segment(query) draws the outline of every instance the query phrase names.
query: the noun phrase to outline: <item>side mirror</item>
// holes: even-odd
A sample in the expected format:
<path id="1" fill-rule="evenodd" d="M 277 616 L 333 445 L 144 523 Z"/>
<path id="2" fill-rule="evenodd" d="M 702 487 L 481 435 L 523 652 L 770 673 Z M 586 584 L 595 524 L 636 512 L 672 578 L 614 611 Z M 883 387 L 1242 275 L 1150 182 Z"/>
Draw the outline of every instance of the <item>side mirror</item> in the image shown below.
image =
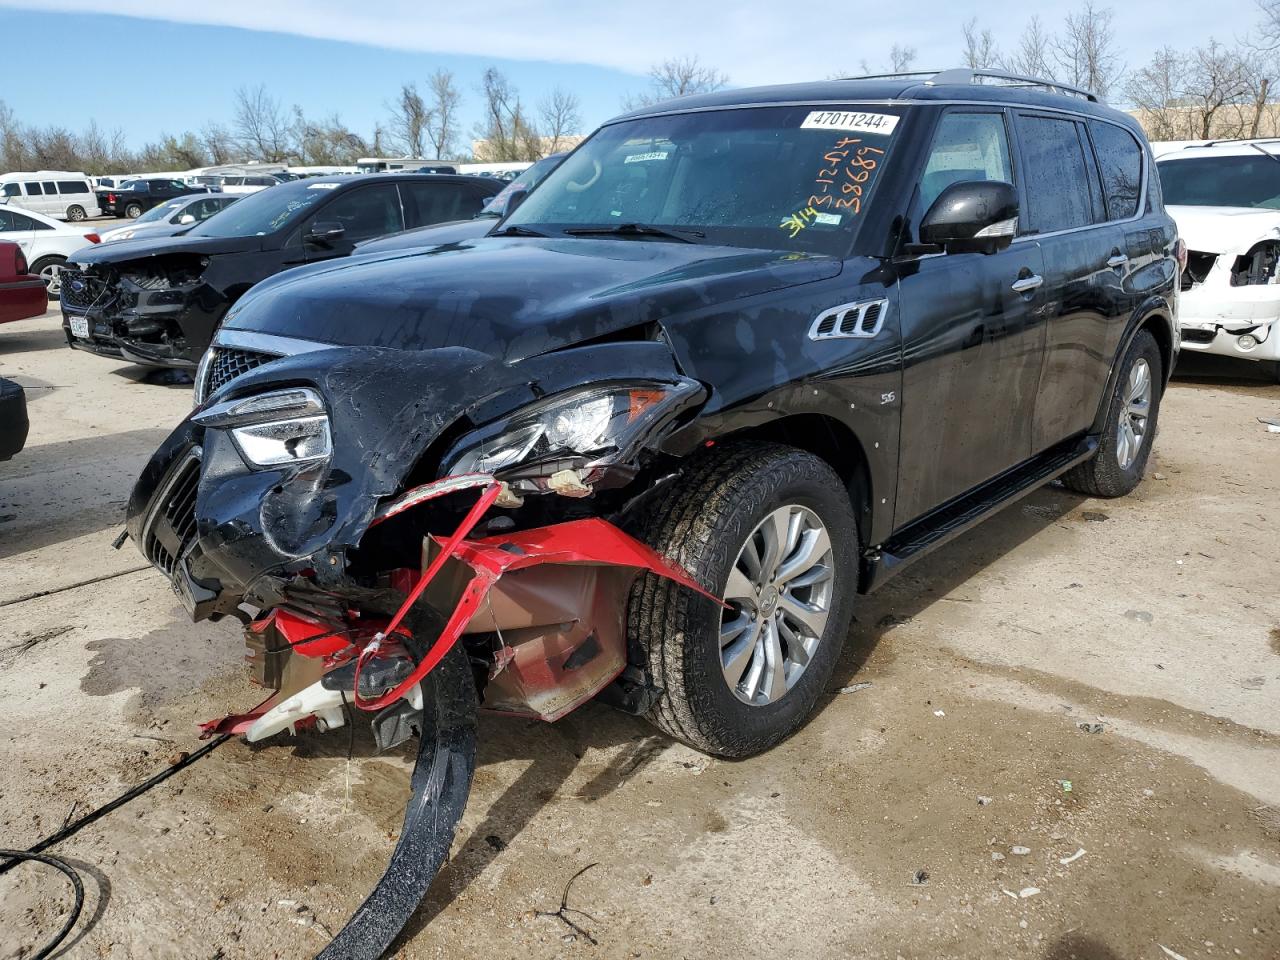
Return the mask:
<path id="1" fill-rule="evenodd" d="M 177 222 L 184 225 L 192 224 L 196 222 L 196 218 L 193 214 L 185 213 L 180 215 Z"/>
<path id="2" fill-rule="evenodd" d="M 512 191 L 507 200 L 504 211 L 501 213 L 504 217 L 508 216 L 516 210 L 524 201 L 527 197 L 529 192 L 527 188 L 522 187 Z"/>
<path id="3" fill-rule="evenodd" d="M 969 252 L 991 254 L 1007 248 L 1016 234 L 1019 214 L 1017 195 L 1012 184 L 1000 181 L 965 181 L 949 185 L 937 198 L 924 216 L 920 226 L 920 240 L 924 244 L 942 248 L 947 254 Z"/>
<path id="4" fill-rule="evenodd" d="M 345 234 L 345 228 L 341 223 L 334 221 L 317 221 L 310 227 L 303 239 L 308 243 L 327 246 L 341 239 Z"/>

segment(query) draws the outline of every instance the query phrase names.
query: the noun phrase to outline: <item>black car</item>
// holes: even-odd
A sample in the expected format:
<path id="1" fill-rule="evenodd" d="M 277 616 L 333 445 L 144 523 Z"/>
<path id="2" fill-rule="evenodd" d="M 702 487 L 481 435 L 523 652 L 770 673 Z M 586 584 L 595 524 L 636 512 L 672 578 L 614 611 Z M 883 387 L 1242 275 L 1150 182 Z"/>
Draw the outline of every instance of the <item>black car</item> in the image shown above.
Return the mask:
<path id="1" fill-rule="evenodd" d="M 358 241 L 414 227 L 474 215 L 502 184 L 475 177 L 380 173 L 361 177 L 312 178 L 286 183 L 250 195 L 177 236 L 119 241 L 75 253 L 62 274 L 62 309 L 67 343 L 73 348 L 153 366 L 195 368 L 227 310 L 254 284 L 287 268 L 348 255 Z"/>
<path id="2" fill-rule="evenodd" d="M 206 187 L 189 185 L 181 181 L 164 178 L 128 180 L 118 188 L 95 190 L 102 216 L 136 218 L 157 205 L 176 197 L 209 192 Z"/>
<path id="3" fill-rule="evenodd" d="M 443 861 L 474 770 L 476 708 L 553 720 L 594 696 L 649 718 L 669 735 L 717 756 L 744 757 L 775 745 L 802 724 L 827 689 L 860 594 L 1052 478 L 1090 496 L 1124 496 L 1142 480 L 1177 343 L 1175 317 L 1180 248 L 1152 173 L 1152 155 L 1135 120 L 1070 87 L 961 70 L 924 78 L 848 80 L 720 92 L 661 104 L 614 119 L 591 136 L 486 238 L 364 256 L 290 272 L 260 285 L 228 315 L 198 380 L 199 406 L 154 455 L 131 495 L 127 531 L 196 618 L 242 617 L 257 678 L 279 692 L 259 710 L 206 727 L 258 740 L 302 723 L 333 730 L 352 703 L 384 747 L 422 731 L 415 790 L 391 871 L 324 956 L 378 955 Z"/>
<path id="4" fill-rule="evenodd" d="M 9 460 L 23 449 L 28 435 L 29 423 L 26 407 L 25 392 L 21 385 L 8 379 L 0 378 L 0 462 Z"/>

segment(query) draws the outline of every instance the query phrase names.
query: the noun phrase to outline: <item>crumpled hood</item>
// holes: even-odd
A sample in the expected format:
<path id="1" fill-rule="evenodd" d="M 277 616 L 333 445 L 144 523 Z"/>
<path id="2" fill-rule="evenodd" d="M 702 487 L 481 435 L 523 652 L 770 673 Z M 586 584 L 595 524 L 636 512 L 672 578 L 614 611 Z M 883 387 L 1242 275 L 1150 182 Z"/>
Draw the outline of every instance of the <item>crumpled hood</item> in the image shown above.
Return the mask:
<path id="1" fill-rule="evenodd" d="M 148 256 L 165 255 L 174 253 L 211 254 L 233 253 L 261 249 L 263 238 L 258 236 L 225 238 L 184 235 L 155 237 L 143 236 L 127 240 L 89 246 L 75 253 L 72 258 L 77 265 L 86 266 L 117 263 L 142 259 Z"/>
<path id="2" fill-rule="evenodd" d="M 1180 238 L 1185 242 L 1189 250 L 1217 254 L 1244 253 L 1261 240 L 1280 239 L 1280 210 L 1251 208 L 1171 205 L 1166 210 L 1175 220 Z"/>
<path id="3" fill-rule="evenodd" d="M 224 322 L 224 327 L 343 345 L 362 345 L 417 350 L 454 346 L 478 350 L 511 362 L 696 309 L 836 276 L 842 262 L 830 257 L 728 247 L 641 240 L 485 237 L 436 247 L 362 256 L 290 271 L 259 284 L 237 304 Z"/>

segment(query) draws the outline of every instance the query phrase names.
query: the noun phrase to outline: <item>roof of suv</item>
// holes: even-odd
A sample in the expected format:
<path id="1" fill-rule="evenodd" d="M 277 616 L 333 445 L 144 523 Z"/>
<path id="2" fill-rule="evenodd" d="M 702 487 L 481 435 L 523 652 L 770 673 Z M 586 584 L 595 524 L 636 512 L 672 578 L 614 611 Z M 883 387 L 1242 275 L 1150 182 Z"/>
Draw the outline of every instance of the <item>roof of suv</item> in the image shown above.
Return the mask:
<path id="1" fill-rule="evenodd" d="M 1152 142 L 1152 148 L 1158 161 L 1202 157 L 1245 156 L 1256 156 L 1260 151 L 1272 155 L 1280 156 L 1280 138 L 1258 138 L 1209 141 L 1178 141 Z"/>
<path id="2" fill-rule="evenodd" d="M 1052 81 L 994 72 L 962 69 L 831 80 L 724 90 L 665 101 L 622 114 L 610 122 L 657 114 L 719 108 L 791 103 L 905 102 L 915 101 L 944 102 L 958 101 L 1004 103 L 1065 109 L 1122 123 L 1132 129 L 1139 129 L 1135 120 L 1127 114 L 1106 106 L 1092 93 Z"/>

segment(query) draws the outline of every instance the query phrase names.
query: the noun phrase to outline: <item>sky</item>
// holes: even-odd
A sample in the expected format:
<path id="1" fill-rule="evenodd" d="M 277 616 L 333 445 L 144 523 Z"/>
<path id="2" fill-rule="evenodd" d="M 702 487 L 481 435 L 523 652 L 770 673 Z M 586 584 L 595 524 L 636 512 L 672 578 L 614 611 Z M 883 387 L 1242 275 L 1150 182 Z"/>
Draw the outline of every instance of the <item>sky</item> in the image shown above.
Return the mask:
<path id="1" fill-rule="evenodd" d="M 669 57 L 694 55 L 728 75 L 733 86 L 796 81 L 857 72 L 860 60 L 883 70 L 894 42 L 917 48 L 917 69 L 960 65 L 962 22 L 976 15 L 1004 47 L 1012 47 L 1029 17 L 1036 14 L 1055 29 L 1071 3 L 1004 0 L 966 4 L 936 0 L 875 6 L 794 4 L 771 0 L 710 3 L 699 0 L 490 0 L 484 3 L 324 0 L 41 0 L 40 4 L 0 1 L 0 50 L 5 60 L 0 95 L 24 122 L 81 129 L 93 118 L 105 130 L 123 129 L 131 146 L 231 117 L 235 88 L 263 83 L 285 105 L 299 104 L 310 116 L 340 115 L 348 125 L 367 137 L 404 81 L 422 80 L 440 66 L 454 72 L 463 95 L 464 131 L 469 135 L 479 112 L 479 75 L 491 64 L 504 71 L 531 107 L 557 85 L 579 96 L 585 133 L 619 111 L 624 96 L 645 89 L 647 68 Z M 1161 3 L 1113 3 L 1118 45 L 1130 64 L 1141 65 L 1162 45 L 1185 49 L 1207 41 L 1203 0 L 1166 0 Z M 1212 7 L 1216 38 L 1227 43 L 1246 37 L 1257 18 L 1255 0 L 1219 0 Z"/>

